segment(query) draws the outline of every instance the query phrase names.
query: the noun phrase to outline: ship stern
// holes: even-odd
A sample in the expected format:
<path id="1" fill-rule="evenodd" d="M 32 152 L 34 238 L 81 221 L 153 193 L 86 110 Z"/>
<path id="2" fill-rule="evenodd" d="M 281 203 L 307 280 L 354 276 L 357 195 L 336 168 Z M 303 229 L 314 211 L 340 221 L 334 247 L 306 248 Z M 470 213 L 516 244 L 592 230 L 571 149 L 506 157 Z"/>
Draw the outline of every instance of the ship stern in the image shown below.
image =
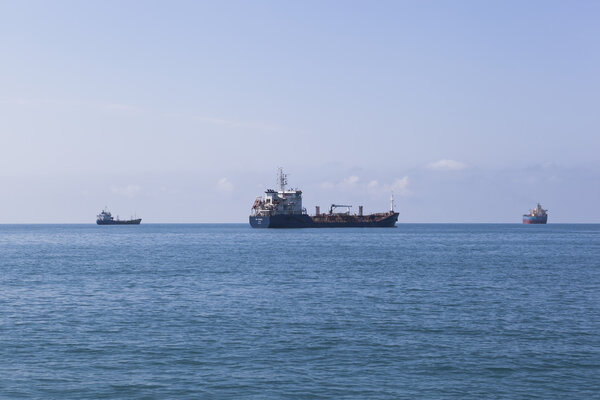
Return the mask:
<path id="1" fill-rule="evenodd" d="M 269 228 L 270 224 L 270 217 L 268 216 L 249 216 L 249 222 L 252 228 Z"/>

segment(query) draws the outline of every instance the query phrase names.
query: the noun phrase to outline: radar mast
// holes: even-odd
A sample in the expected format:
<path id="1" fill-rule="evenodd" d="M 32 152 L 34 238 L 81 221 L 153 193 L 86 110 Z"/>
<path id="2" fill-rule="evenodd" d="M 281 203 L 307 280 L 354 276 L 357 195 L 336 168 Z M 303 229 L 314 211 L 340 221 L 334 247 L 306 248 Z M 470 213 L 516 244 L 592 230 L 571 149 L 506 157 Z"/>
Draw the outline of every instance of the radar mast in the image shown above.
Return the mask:
<path id="1" fill-rule="evenodd" d="M 278 168 L 278 182 L 280 187 L 280 191 L 285 191 L 285 188 L 288 182 L 287 181 L 287 174 L 285 174 L 284 175 L 283 170 L 280 166 L 280 168 Z"/>

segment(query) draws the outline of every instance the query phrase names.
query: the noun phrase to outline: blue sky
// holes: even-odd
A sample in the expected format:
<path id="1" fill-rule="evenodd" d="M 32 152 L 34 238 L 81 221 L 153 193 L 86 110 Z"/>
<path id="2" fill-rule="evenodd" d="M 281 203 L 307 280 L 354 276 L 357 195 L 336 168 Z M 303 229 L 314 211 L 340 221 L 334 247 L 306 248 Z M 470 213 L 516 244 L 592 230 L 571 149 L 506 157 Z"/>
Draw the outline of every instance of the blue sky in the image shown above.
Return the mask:
<path id="1" fill-rule="evenodd" d="M 283 166 L 290 174 L 290 184 L 304 189 L 306 208 L 335 203 L 365 204 L 365 211 L 387 210 L 390 189 L 394 190 L 403 222 L 520 222 L 520 215 L 539 201 L 550 210 L 550 222 L 600 222 L 600 212 L 594 208 L 600 198 L 600 134 L 600 76 L 600 3 L 594 2 L 249 2 L 156 2 L 48 2 L 22 1 L 0 3 L 0 181 L 4 194 L 0 200 L 0 222 L 90 222 L 104 204 L 122 215 L 137 213 L 149 222 L 245 222 L 253 199 L 267 186 L 274 186 L 276 167 Z"/>

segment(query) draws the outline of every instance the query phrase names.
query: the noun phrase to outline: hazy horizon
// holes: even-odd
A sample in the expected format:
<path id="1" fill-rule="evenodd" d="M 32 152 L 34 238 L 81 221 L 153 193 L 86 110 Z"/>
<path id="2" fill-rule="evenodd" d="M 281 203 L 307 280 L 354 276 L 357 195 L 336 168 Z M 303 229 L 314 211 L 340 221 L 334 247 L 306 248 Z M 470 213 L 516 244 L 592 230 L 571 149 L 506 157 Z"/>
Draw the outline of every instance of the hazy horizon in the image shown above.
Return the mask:
<path id="1" fill-rule="evenodd" d="M 282 3 L 278 2 L 121 2 L 31 1 L 0 4 L 0 87 L 0 223 L 92 223 L 103 206 L 124 218 L 135 213 L 146 223 L 246 222 L 253 200 L 274 185 L 278 166 L 289 174 L 289 186 L 301 188 L 308 213 L 333 203 L 365 205 L 365 212 L 388 211 L 390 193 L 393 189 L 400 223 L 520 223 L 522 214 L 539 202 L 549 210 L 549 223 L 599 223 L 600 177 L 599 136 L 600 64 L 600 2 L 518 2 L 487 3 L 333 2 Z"/>

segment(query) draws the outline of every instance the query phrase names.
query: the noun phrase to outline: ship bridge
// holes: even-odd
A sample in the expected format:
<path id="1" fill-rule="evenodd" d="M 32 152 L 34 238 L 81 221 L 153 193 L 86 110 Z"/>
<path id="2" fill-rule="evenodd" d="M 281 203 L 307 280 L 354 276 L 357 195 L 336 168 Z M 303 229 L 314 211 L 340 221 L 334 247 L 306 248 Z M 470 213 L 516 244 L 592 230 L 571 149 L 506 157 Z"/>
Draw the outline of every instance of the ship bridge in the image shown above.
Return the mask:
<path id="1" fill-rule="evenodd" d="M 297 189 L 286 189 L 287 181 L 287 175 L 285 175 L 280 167 L 278 173 L 278 178 L 280 189 L 277 191 L 270 189 L 266 190 L 263 198 L 257 198 L 252 208 L 253 215 L 263 216 L 272 215 L 284 215 L 305 214 L 306 210 L 302 206 L 302 191 Z"/>

